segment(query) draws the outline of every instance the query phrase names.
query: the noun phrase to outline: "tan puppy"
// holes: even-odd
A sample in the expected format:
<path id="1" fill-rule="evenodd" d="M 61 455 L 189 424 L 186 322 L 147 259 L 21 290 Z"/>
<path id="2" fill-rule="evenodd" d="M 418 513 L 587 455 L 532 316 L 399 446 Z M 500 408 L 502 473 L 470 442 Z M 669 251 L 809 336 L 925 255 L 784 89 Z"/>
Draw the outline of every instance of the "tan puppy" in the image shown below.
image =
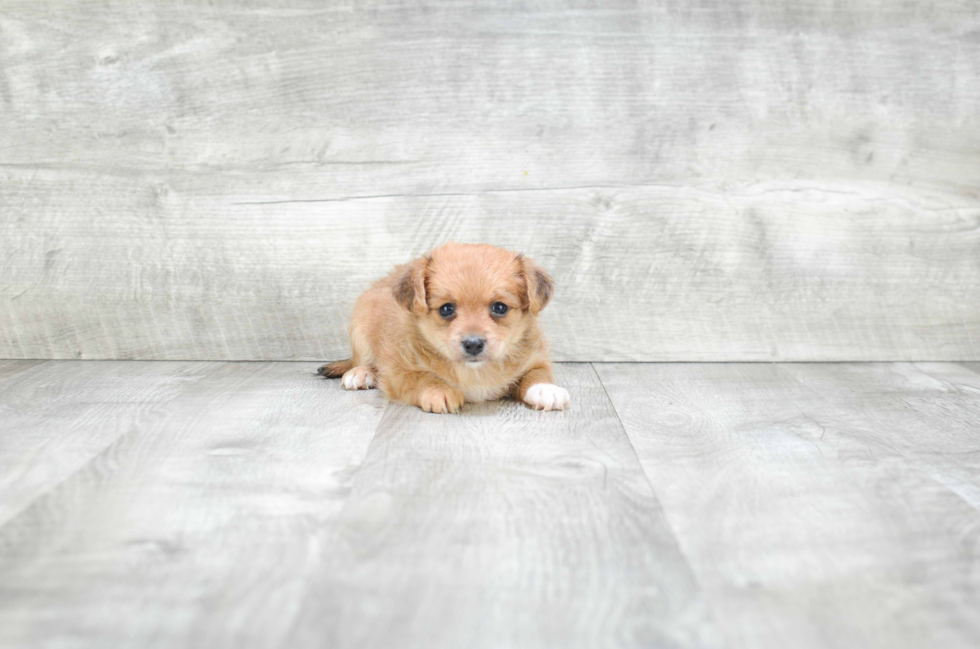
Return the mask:
<path id="1" fill-rule="evenodd" d="M 350 327 L 352 359 L 325 364 L 318 373 L 331 378 L 341 377 L 344 388 L 351 390 L 379 387 L 389 399 L 418 406 L 427 412 L 457 413 L 465 401 L 477 402 L 497 399 L 509 395 L 541 410 L 563 409 L 569 403 L 569 393 L 555 384 L 545 345 L 536 318 L 552 297 L 553 283 L 549 275 L 524 256 L 488 245 L 455 244 L 451 242 L 412 262 L 398 267 L 366 291 L 355 304 Z"/>

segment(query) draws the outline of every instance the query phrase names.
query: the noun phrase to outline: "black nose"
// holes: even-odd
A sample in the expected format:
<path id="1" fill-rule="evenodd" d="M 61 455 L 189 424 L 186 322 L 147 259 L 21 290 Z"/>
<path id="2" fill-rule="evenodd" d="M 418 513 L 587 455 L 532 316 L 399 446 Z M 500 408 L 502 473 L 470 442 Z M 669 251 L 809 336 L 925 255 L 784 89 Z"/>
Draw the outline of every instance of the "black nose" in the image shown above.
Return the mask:
<path id="1" fill-rule="evenodd" d="M 466 338 L 462 342 L 462 347 L 467 354 L 471 356 L 477 356 L 485 349 L 485 338 L 474 336 Z"/>

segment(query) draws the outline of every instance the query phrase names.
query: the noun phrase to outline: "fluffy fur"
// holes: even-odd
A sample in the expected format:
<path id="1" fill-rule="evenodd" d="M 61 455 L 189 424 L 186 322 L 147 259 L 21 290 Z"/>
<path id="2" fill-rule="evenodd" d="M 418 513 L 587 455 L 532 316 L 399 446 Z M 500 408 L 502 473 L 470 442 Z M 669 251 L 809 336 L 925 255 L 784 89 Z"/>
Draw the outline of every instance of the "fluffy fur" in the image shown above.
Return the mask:
<path id="1" fill-rule="evenodd" d="M 510 396 L 541 410 L 563 409 L 569 402 L 568 392 L 555 384 L 545 342 L 538 327 L 537 315 L 550 301 L 554 285 L 549 275 L 526 257 L 488 245 L 455 244 L 451 242 L 412 262 L 398 267 L 366 291 L 355 305 L 350 328 L 352 358 L 320 366 L 319 373 L 329 378 L 341 378 L 344 389 L 380 388 L 388 399 L 421 407 L 426 412 L 457 413 L 465 401 L 478 402 Z M 466 352 L 463 341 L 483 339 L 483 350 L 477 355 Z M 450 319 L 440 315 L 440 307 L 449 304 L 456 310 Z M 491 311 L 498 301 L 509 307 L 503 316 Z"/>

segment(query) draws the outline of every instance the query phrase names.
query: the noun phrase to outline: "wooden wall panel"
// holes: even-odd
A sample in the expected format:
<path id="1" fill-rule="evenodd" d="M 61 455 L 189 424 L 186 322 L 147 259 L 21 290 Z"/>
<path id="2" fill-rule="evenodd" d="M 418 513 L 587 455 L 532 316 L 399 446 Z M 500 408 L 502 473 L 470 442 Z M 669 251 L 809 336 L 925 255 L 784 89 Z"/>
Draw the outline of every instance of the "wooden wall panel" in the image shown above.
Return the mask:
<path id="1" fill-rule="evenodd" d="M 317 359 L 346 355 L 345 322 L 352 302 L 373 277 L 451 237 L 519 248 L 543 262 L 559 280 L 556 299 L 543 316 L 558 360 L 980 360 L 980 9 L 973 2 L 729 2 L 487 3 L 187 2 L 36 3 L 12 0 L 0 20 L 0 358 Z"/>

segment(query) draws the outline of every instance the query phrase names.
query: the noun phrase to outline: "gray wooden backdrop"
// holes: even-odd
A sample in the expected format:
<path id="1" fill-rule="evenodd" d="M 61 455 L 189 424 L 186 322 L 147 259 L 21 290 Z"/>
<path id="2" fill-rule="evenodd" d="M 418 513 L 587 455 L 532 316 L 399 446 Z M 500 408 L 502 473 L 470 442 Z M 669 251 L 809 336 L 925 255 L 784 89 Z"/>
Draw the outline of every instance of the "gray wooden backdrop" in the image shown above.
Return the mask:
<path id="1" fill-rule="evenodd" d="M 542 315 L 558 360 L 980 360 L 980 4 L 972 0 L 762 0 L 367 2 L 304 0 L 178 2 L 4 0 L 0 9 L 0 358 L 325 359 L 346 356 L 346 320 L 354 299 L 374 277 L 445 240 L 484 241 L 525 251 L 550 269 L 558 283 L 555 301 Z"/>

